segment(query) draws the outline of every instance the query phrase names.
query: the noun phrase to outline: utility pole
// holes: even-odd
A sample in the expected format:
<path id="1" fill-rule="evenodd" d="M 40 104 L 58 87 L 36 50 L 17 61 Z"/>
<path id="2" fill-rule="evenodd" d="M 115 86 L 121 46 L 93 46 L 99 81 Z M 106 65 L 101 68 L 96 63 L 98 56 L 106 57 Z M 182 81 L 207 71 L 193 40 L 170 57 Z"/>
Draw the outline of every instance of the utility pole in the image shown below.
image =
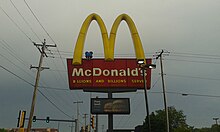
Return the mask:
<path id="1" fill-rule="evenodd" d="M 162 55 L 164 52 L 164 50 L 162 50 L 158 56 L 157 55 L 156 59 L 160 58 L 161 72 L 162 83 L 163 91 L 164 105 L 165 112 L 166 114 L 166 118 L 167 132 L 169 132 L 169 117 L 168 113 L 167 100 L 166 94 L 165 83 L 164 79 L 163 66 L 162 59 Z"/>
<path id="2" fill-rule="evenodd" d="M 36 47 L 37 47 L 40 52 L 41 53 L 38 67 L 34 67 L 32 66 L 29 68 L 36 68 L 37 70 L 36 78 L 35 82 L 33 95 L 32 100 L 31 108 L 30 112 L 28 125 L 27 130 L 27 132 L 30 132 L 31 130 L 32 125 L 32 121 L 34 113 L 35 106 L 36 102 L 36 98 L 37 90 L 39 83 L 40 76 L 40 72 L 45 69 L 50 69 L 46 67 L 42 67 L 43 59 L 43 57 L 48 57 L 46 53 L 45 54 L 45 49 L 46 51 L 47 47 L 56 47 L 56 45 L 47 45 L 46 43 L 46 39 L 43 40 L 45 41 L 41 43 L 37 43 L 33 42 Z"/>
<path id="3" fill-rule="evenodd" d="M 85 120 L 85 126 L 86 128 L 86 123 L 87 115 L 89 114 L 84 114 L 84 117 L 83 117 Z"/>
<path id="4" fill-rule="evenodd" d="M 79 103 L 83 103 L 83 101 L 77 101 L 72 103 L 77 104 L 77 114 L 76 127 L 77 132 L 79 132 Z"/>
<path id="5" fill-rule="evenodd" d="M 102 125 L 102 132 L 104 132 L 104 125 Z"/>
<path id="6" fill-rule="evenodd" d="M 74 129 L 73 123 L 73 121 L 70 127 L 69 125 L 70 129 L 71 127 L 71 132 L 73 132 L 73 127 Z"/>
<path id="7" fill-rule="evenodd" d="M 74 129 L 73 123 L 73 121 L 70 127 L 71 127 L 71 132 L 73 132 L 73 127 Z M 74 120 L 74 117 L 73 118 Z"/>

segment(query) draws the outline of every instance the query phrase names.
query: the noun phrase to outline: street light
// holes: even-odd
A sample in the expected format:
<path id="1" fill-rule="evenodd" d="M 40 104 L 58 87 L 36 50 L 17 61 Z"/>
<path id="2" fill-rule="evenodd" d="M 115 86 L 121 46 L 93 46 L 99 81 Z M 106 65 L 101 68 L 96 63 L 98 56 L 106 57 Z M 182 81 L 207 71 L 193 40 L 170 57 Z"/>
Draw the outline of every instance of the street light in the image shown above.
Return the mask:
<path id="1" fill-rule="evenodd" d="M 144 86 L 145 98 L 145 102 L 147 114 L 148 120 L 148 131 L 151 132 L 151 128 L 150 117 L 149 112 L 148 101 L 147 90 L 146 81 L 146 77 L 145 73 L 146 69 L 155 69 L 156 67 L 156 65 L 154 64 L 146 64 L 144 59 L 139 59 L 137 63 L 138 63 L 142 71 L 143 77 Z"/>
<path id="2" fill-rule="evenodd" d="M 213 120 L 215 120 L 217 126 L 218 124 L 218 122 L 219 118 L 215 118 L 217 117 L 213 118 Z"/>

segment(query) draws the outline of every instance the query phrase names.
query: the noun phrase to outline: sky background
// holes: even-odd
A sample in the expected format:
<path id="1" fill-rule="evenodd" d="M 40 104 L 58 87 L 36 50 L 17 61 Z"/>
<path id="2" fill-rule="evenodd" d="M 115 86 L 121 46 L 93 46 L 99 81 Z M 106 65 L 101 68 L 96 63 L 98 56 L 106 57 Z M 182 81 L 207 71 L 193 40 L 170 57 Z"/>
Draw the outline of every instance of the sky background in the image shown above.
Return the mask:
<path id="1" fill-rule="evenodd" d="M 40 86 L 48 87 L 44 88 L 40 87 L 39 89 L 47 98 L 47 99 L 38 92 L 35 113 L 36 117 L 43 118 L 49 117 L 55 119 L 68 119 L 76 117 L 76 104 L 73 104 L 74 101 L 84 101 L 80 106 L 80 125 L 84 125 L 84 120 L 81 115 L 90 113 L 89 94 L 79 90 L 77 91 L 69 90 L 67 77 L 66 58 L 72 58 L 74 46 L 80 29 L 83 22 L 88 15 L 92 13 L 96 13 L 100 15 L 105 23 L 109 33 L 114 21 L 118 15 L 125 13 L 129 15 L 135 23 L 144 47 L 146 57 L 152 57 L 162 49 L 170 53 L 163 57 L 168 106 L 173 106 L 178 110 L 183 110 L 188 124 L 195 127 L 209 127 L 216 122 L 211 119 L 214 117 L 220 117 L 220 91 L 219 87 L 220 81 L 220 73 L 219 69 L 220 61 L 220 36 L 220 4 L 219 0 L 128 0 L 68 0 L 62 1 L 46 0 L 28 0 L 24 1 L 6 0 L 0 0 L 0 90 L 0 127 L 7 128 L 16 127 L 18 114 L 19 110 L 26 110 L 29 117 L 33 88 L 30 84 L 34 84 L 35 80 L 36 69 L 30 69 L 30 65 L 37 66 L 40 54 L 37 48 L 33 45 L 32 41 L 39 43 L 45 39 L 48 44 L 56 44 L 58 48 L 50 48 L 53 57 L 44 58 L 43 65 L 51 69 L 41 71 Z M 113 97 L 121 97 L 130 98 L 131 108 L 131 115 L 118 115 L 114 116 L 114 128 L 133 128 L 138 125 L 142 124 L 146 113 L 144 95 L 142 90 L 136 91 L 138 92 L 114 94 Z M 164 108 L 160 74 L 159 61 L 154 59 L 153 62 L 158 65 L 156 69 L 152 71 L 152 88 L 149 92 L 149 108 L 151 112 Z M 135 58 L 133 44 L 126 23 L 122 22 L 119 28 L 116 40 L 115 57 L 130 57 Z M 84 50 L 94 51 L 94 58 L 100 58 L 104 57 L 101 35 L 97 23 L 92 22 L 86 38 Z M 38 121 L 33 123 L 33 127 L 49 127 L 58 128 L 58 123 L 50 122 L 49 124 Z M 99 117 L 100 122 L 99 127 L 100 131 L 107 128 L 107 116 L 103 115 Z M 60 123 L 60 131 L 70 131 L 71 123 Z M 92 97 L 108 97 L 104 94 L 92 93 Z M 189 96 L 182 96 L 182 93 L 187 93 Z"/>

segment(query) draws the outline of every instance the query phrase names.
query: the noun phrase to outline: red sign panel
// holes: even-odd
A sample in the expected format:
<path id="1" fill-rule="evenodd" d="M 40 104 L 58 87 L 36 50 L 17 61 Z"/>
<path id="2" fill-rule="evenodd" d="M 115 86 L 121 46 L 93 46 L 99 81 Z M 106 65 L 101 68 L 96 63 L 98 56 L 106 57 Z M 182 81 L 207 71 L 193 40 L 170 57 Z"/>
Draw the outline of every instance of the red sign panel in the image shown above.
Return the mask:
<path id="1" fill-rule="evenodd" d="M 82 65 L 72 65 L 72 59 L 67 59 L 68 76 L 69 82 L 69 86 L 71 90 L 80 89 L 103 89 L 118 89 L 116 88 L 125 89 L 143 89 L 144 87 L 144 83 L 142 73 L 142 71 L 137 63 L 137 59 L 114 59 L 114 61 L 108 62 L 103 59 L 93 59 L 89 60 L 83 59 L 82 61 Z M 147 88 L 150 89 L 151 81 L 151 69 L 147 69 L 145 74 L 146 76 Z M 151 65 L 151 59 L 147 59 L 147 63 Z"/>

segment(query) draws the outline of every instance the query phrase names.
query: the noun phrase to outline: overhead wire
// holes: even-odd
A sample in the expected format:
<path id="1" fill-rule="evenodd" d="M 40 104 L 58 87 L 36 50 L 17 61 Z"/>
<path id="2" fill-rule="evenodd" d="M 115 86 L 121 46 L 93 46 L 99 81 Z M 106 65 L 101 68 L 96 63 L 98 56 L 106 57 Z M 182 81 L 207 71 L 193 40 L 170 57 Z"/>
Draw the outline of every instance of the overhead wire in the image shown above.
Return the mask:
<path id="1" fill-rule="evenodd" d="M 8 48 L 10 46 L 5 42 L 7 41 L 2 41 L 4 42 L 3 44 L 0 40 L 0 42 L 4 47 L 2 48 L 6 47 L 6 49 L 7 49 L 9 54 L 16 58 L 19 62 L 25 66 L 28 66 L 26 65 L 25 65 L 25 61 L 17 55 L 16 56 L 15 52 L 11 51 L 14 49 L 10 48 L 10 49 Z M 17 68 L 18 68 L 29 76 L 33 79 L 36 77 L 33 76 L 21 67 L 18 65 L 17 65 L 12 61 L 5 56 L 0 53 L 0 57 L 1 56 L 16 67 Z M 53 94 L 46 89 L 49 89 L 45 87 L 47 86 L 39 86 L 39 87 L 43 88 L 49 93 L 52 98 L 53 96 L 53 99 L 57 100 L 57 98 L 52 95 Z M 62 104 L 64 104 L 67 102 L 65 101 L 64 100 Z M 44 84 L 45 85 L 46 85 L 46 83 L 42 81 Z M 7 44 L 8 46 L 7 48 L 6 46 Z M 68 104 L 67 106 L 69 106 Z M 57 94 L 56 95 L 57 97 Z"/>
<path id="2" fill-rule="evenodd" d="M 7 50 L 9 54 L 15 58 L 16 58 L 16 60 L 20 62 L 20 63 L 26 67 L 30 66 L 25 64 L 27 64 L 27 62 L 25 62 L 22 58 L 15 54 L 17 52 L 8 44 L 9 43 L 4 40 L 1 40 L 0 43 L 4 46 L 2 48 Z"/>
<path id="3" fill-rule="evenodd" d="M 206 61 L 190 60 L 182 59 L 166 59 L 168 58 L 164 59 L 165 60 L 166 60 L 170 61 L 168 60 L 175 61 L 181 61 L 195 63 L 202 63 L 215 64 L 220 64 L 220 62 Z"/>
<path id="4" fill-rule="evenodd" d="M 13 17 L 9 17 L 11 16 L 0 6 L 1 9 L 4 13 L 10 20 L 23 34 L 33 43 L 33 39 L 32 41 L 31 37 L 28 36 L 27 33 L 25 33 L 23 29 L 11 18 Z M 40 40 L 39 36 L 37 34 L 30 25 L 18 9 L 14 3 L 10 0 L 11 3 L 16 10 L 28 26 L 38 39 Z M 46 32 L 48 36 L 52 39 L 51 37 L 44 27 L 43 28 Z M 35 14 L 33 14 L 35 17 L 37 20 L 37 16 L 36 18 Z M 43 26 L 41 23 L 39 24 L 42 26 Z M 31 12 L 33 13 L 32 9 Z M 27 6 L 29 7 L 28 4 Z M 24 71 L 23 69 L 22 71 Z M 38 21 L 39 23 L 39 20 Z"/>
<path id="5" fill-rule="evenodd" d="M 22 64 L 25 66 L 28 66 L 24 64 L 26 63 L 21 57 L 20 59 L 19 55 L 16 55 L 12 48 L 9 46 L 7 42 L 3 40 L 4 41 L 0 41 L 1 44 L 7 49 L 9 54 L 16 58 L 16 60 L 17 60 Z M 12 64 L 17 68 L 18 68 L 22 71 L 24 72 L 33 79 L 34 79 L 34 76 L 33 76 L 22 68 L 14 63 L 14 61 L 12 61 L 5 56 L 1 54 L 0 55 L 1 56 Z M 39 88 L 42 88 L 48 90 L 48 89 L 52 90 L 56 90 L 57 92 L 57 90 L 62 91 L 71 91 L 67 88 L 65 89 L 61 88 L 57 88 L 46 86 L 40 85 Z M 48 91 L 47 92 L 55 99 L 57 98 L 53 96 L 52 95 L 49 91 Z M 45 82 L 42 81 L 44 84 L 45 85 Z M 62 101 L 65 103 L 66 103 L 66 101 Z M 69 106 L 68 104 L 67 106 Z"/>
<path id="6" fill-rule="evenodd" d="M 36 14 L 35 14 L 29 5 L 26 1 L 27 0 L 24 0 L 25 4 L 28 8 L 34 17 L 45 32 L 52 41 L 56 46 L 56 51 L 58 52 L 59 56 L 60 59 L 63 65 L 64 69 L 66 69 L 66 67 L 62 59 L 62 57 L 58 48 L 58 46 L 54 40 L 46 29 L 40 21 Z M 61 77 L 62 78 L 63 78 L 60 72 L 59 73 L 59 74 Z"/>
<path id="7" fill-rule="evenodd" d="M 2 54 L 0 52 L 0 56 L 12 64 L 17 68 L 18 68 L 29 76 L 33 78 L 33 76 L 29 73 L 23 69 L 19 66 L 17 65 L 12 61 Z"/>
<path id="8" fill-rule="evenodd" d="M 129 122 L 131 118 L 134 114 L 135 113 L 131 113 L 127 120 L 126 121 L 122 126 L 123 127 Z M 159 76 L 155 82 L 153 84 L 151 88 L 154 88 L 158 82 L 158 80 L 159 80 L 161 76 Z M 133 108 L 135 108 L 134 111 L 135 111 L 140 107 L 136 107 L 139 106 L 140 106 L 141 103 L 143 103 L 143 101 L 138 101 L 136 102 L 140 102 L 136 105 L 137 106 Z M 136 95 L 138 93 L 137 91 Z M 142 94 L 144 93 L 142 92 L 141 92 Z M 143 100 L 143 98 L 141 99 Z"/>
<path id="9" fill-rule="evenodd" d="M 28 8 L 34 17 L 40 25 L 47 35 L 51 38 L 51 37 L 47 31 L 41 23 L 35 14 L 32 10 L 28 3 L 27 4 L 26 0 L 24 0 L 25 3 Z"/>
<path id="10" fill-rule="evenodd" d="M 12 61 L 5 56 L 1 54 L 0 55 L 1 56 L 16 67 L 17 68 L 18 68 L 29 76 L 34 79 L 34 77 L 29 73 L 19 66 L 17 65 Z M 20 61 L 18 62 L 22 62 L 20 63 L 24 65 L 25 64 L 24 60 L 19 57 L 19 56 L 14 53 L 16 52 L 11 51 L 13 50 L 8 48 L 6 49 L 10 52 L 7 52 L 10 54 L 18 60 Z M 40 87 L 45 89 L 50 95 L 52 97 L 56 100 L 57 98 L 53 96 L 52 96 L 51 92 L 48 91 L 47 88 L 46 88 L 42 86 L 40 86 Z M 3 44 L 0 40 L 0 43 L 6 47 L 5 44 L 7 44 L 4 40 L 4 42 Z M 65 103 L 66 103 L 66 101 L 62 101 Z M 69 106 L 68 104 L 67 106 Z M 9 48 L 9 45 L 8 46 Z"/>
<path id="11" fill-rule="evenodd" d="M 175 57 L 187 58 L 191 58 L 202 59 L 213 59 L 220 60 L 220 57 L 216 56 L 215 57 L 213 56 L 209 57 L 211 56 L 201 56 L 189 55 L 185 55 L 173 54 L 168 55 L 172 57 L 174 56 Z"/>
<path id="12" fill-rule="evenodd" d="M 206 97 L 213 97 L 220 98 L 220 95 L 213 95 L 207 94 L 203 94 L 189 93 L 181 92 L 167 91 L 166 93 L 174 94 L 183 95 L 199 96 Z M 1 64 L 0 67 L 11 74 L 15 76 L 24 82 L 34 87 L 34 85 L 28 81 L 14 73 L 3 66 Z M 153 91 L 155 92 L 148 92 L 151 93 L 161 93 L 163 92 L 159 92 Z M 159 81 L 154 82 L 156 83 Z M 47 88 L 46 86 L 45 88 Z M 59 90 L 61 90 L 60 88 Z"/>
<path id="13" fill-rule="evenodd" d="M 206 94 L 200 94 L 192 93 L 178 92 L 171 91 L 167 91 L 168 94 L 175 94 L 185 96 L 196 96 L 203 97 L 216 98 L 220 98 L 220 95 L 216 95 Z"/>
<path id="14" fill-rule="evenodd" d="M 220 81 L 220 79 L 216 78 L 200 77 L 198 76 L 182 75 L 176 74 L 166 73 L 167 76 L 174 76 L 178 77 L 189 78 L 200 79 L 205 80 L 216 81 Z"/>
<path id="15" fill-rule="evenodd" d="M 32 42 L 33 44 L 33 41 L 22 29 L 9 15 L 0 5 L 0 8 L 3 12 L 10 20 L 20 31 L 21 32 L 28 38 L 28 40 Z"/>
<path id="16" fill-rule="evenodd" d="M 41 93 L 43 92 L 38 89 L 38 92 L 48 101 L 56 108 L 62 113 L 67 116 L 67 117 L 72 118 L 71 116 L 66 113 L 61 109 L 53 102 L 43 93 Z M 8 69 L 1 65 L 0 66 L 0 67 L 9 73 L 15 76 L 24 82 L 32 86 L 33 88 L 34 86 L 34 85 L 28 81 L 14 73 Z"/>
<path id="17" fill-rule="evenodd" d="M 40 42 L 42 40 L 40 38 L 34 30 L 29 23 L 21 13 L 13 2 L 14 1 L 10 0 L 11 3 L 16 10 L 19 14 L 28 27 L 30 28 L 33 34 L 37 37 Z"/>
<path id="18" fill-rule="evenodd" d="M 194 96 L 209 97 L 216 97 L 214 98 L 218 97 L 216 98 L 220 97 L 220 96 L 216 95 L 200 94 L 196 94 L 192 93 L 188 94 L 189 93 L 176 92 L 168 91 L 165 93 L 172 94 L 176 94 L 184 96 L 188 96 L 189 95 Z M 216 55 L 200 54 L 190 54 L 193 55 L 194 58 L 207 59 L 220 59 L 220 58 L 217 57 L 220 57 L 220 56 Z M 212 78 L 197 77 L 193 76 L 188 76 L 173 74 L 167 74 L 165 75 L 172 76 L 176 76 L 189 78 L 200 79 L 210 80 L 215 81 L 219 81 L 220 79 Z M 189 62 L 205 63 L 209 63 L 211 62 L 203 61 L 191 61 Z M 124 126 L 128 123 L 131 118 L 131 117 L 130 115 L 129 117 L 123 125 Z M 191 56 L 179 56 L 180 57 L 193 57 Z M 151 93 L 163 93 L 161 92 L 148 92 Z M 153 86 L 154 87 L 156 83 L 157 83 L 159 79 L 158 79 Z M 212 62 L 215 64 L 220 64 L 220 63 Z M 171 51 L 171 55 L 175 56 L 177 55 L 173 55 Z M 170 59 L 165 59 L 168 60 L 172 60 Z M 178 60 L 180 59 L 176 59 L 174 60 Z M 184 60 L 187 61 L 189 60 Z M 177 56 L 178 58 L 178 54 Z M 141 100 L 140 102 L 142 102 Z M 132 112 L 131 116 L 132 114 L 133 114 Z"/>
<path id="19" fill-rule="evenodd" d="M 55 93 L 54 101 L 55 100 L 56 100 L 60 102 L 62 101 L 61 105 L 62 103 L 62 105 L 66 104 L 66 106 L 71 106 L 71 103 L 69 103 L 71 99 L 67 99 L 62 97 L 64 96 L 60 96 L 60 92 L 59 93 Z M 66 82 L 64 78 L 61 78 L 64 80 L 59 80 L 57 77 L 57 73 L 56 75 L 54 71 L 53 73 L 53 77 L 56 81 L 57 82 Z M 65 88 L 66 89 L 65 92 L 69 92 L 70 90 L 65 86 L 66 87 L 61 86 L 64 88 L 60 88 L 60 91 L 63 90 L 61 91 L 65 91 L 63 89 Z M 54 58 L 52 58 L 54 66 L 57 68 L 56 64 L 53 59 Z M 45 89 L 48 93 L 49 91 L 48 90 L 50 89 L 47 88 Z M 59 90 L 57 88 L 54 89 Z M 66 86 L 66 83 L 62 83 L 65 84 Z M 43 85 L 43 87 L 40 87 L 43 88 L 44 87 L 45 88 Z M 61 74 L 60 76 L 62 77 Z M 50 86 L 45 86 L 48 87 Z M 51 91 L 50 93 L 52 94 Z M 48 63 L 47 65 L 49 65 Z M 50 72 L 50 69 L 49 70 Z"/>
<path id="20" fill-rule="evenodd" d="M 29 5 L 26 1 L 27 0 L 24 0 L 25 3 L 28 8 L 34 17 L 40 25 L 45 32 L 52 41 L 56 46 L 57 51 L 59 55 L 61 60 L 64 67 L 65 68 L 66 68 L 64 63 L 62 59 L 61 58 L 62 58 L 59 50 L 56 43 L 49 33 L 40 21 L 33 11 Z"/>
<path id="21" fill-rule="evenodd" d="M 220 98 L 220 95 L 205 94 L 190 93 L 182 92 L 168 91 L 165 92 L 168 94 L 174 94 L 184 96 L 194 96 L 203 97 L 216 98 Z M 161 94 L 164 92 L 160 91 L 150 91 L 149 94 Z M 137 94 L 141 94 L 143 93 L 139 93 Z"/>
<path id="22" fill-rule="evenodd" d="M 204 56 L 207 57 L 205 56 L 214 57 L 220 57 L 220 55 L 216 54 L 208 54 L 200 53 L 196 53 L 182 52 L 169 52 L 172 54 L 187 55 L 192 56 L 200 56 L 200 57 Z"/>
<path id="23" fill-rule="evenodd" d="M 170 52 L 170 55 L 168 55 L 172 58 L 167 58 L 164 60 L 179 61 L 189 62 L 196 63 L 201 63 L 216 64 L 220 64 L 220 55 L 214 54 L 207 54 L 195 53 L 191 53 L 187 52 L 189 53 L 177 52 Z M 183 58 L 191 58 L 189 59 L 182 59 Z M 209 60 L 214 60 L 216 61 L 207 61 Z M 215 62 L 217 61 L 215 60 L 219 60 L 219 62 Z M 180 57 L 181 59 L 179 59 Z M 173 58 L 174 57 L 176 58 Z"/>
<path id="24" fill-rule="evenodd" d="M 197 62 L 201 63 L 205 63 L 201 61 L 200 61 Z M 191 62 L 196 62 L 194 61 L 188 61 Z M 210 63 L 211 62 L 204 62 L 206 63 Z M 213 63 L 216 64 L 220 64 L 220 63 Z M 23 1 L 27 2 L 25 0 Z M 29 38 L 30 37 L 26 36 L 27 37 Z M 182 60 L 181 60 L 179 61 L 184 61 Z M 23 33 L 25 34 L 24 31 Z M 60 57 L 61 59 L 61 54 Z M 198 55 L 197 53 L 196 55 Z M 213 80 L 212 78 L 211 80 Z M 4 13 L 4 10 L 3 11 Z M 30 40 L 31 40 L 31 39 L 30 38 Z M 201 56 L 201 58 L 202 58 L 202 57 Z M 187 60 L 186 59 L 186 61 L 187 61 Z"/>
<path id="25" fill-rule="evenodd" d="M 153 84 L 151 88 L 154 88 L 155 86 L 158 82 L 161 76 L 159 76 Z M 119 127 L 122 121 L 122 119 L 126 118 L 124 117 L 123 117 L 119 120 L 119 124 L 118 122 L 116 127 Z M 133 99 L 135 100 L 136 98 L 136 96 L 138 92 L 136 92 L 132 98 Z M 142 102 L 143 101 L 136 101 L 138 102 Z M 139 103 L 138 104 L 137 106 L 139 106 Z M 135 106 L 134 108 L 136 108 Z M 134 111 L 136 111 L 135 109 Z M 123 126 L 125 126 L 124 124 Z M 133 114 L 133 113 L 132 112 L 132 114 Z M 129 117 L 129 119 L 130 119 L 130 118 Z M 127 122 L 128 122 L 128 121 L 127 120 Z M 125 122 L 125 124 L 126 124 L 126 123 Z"/>

